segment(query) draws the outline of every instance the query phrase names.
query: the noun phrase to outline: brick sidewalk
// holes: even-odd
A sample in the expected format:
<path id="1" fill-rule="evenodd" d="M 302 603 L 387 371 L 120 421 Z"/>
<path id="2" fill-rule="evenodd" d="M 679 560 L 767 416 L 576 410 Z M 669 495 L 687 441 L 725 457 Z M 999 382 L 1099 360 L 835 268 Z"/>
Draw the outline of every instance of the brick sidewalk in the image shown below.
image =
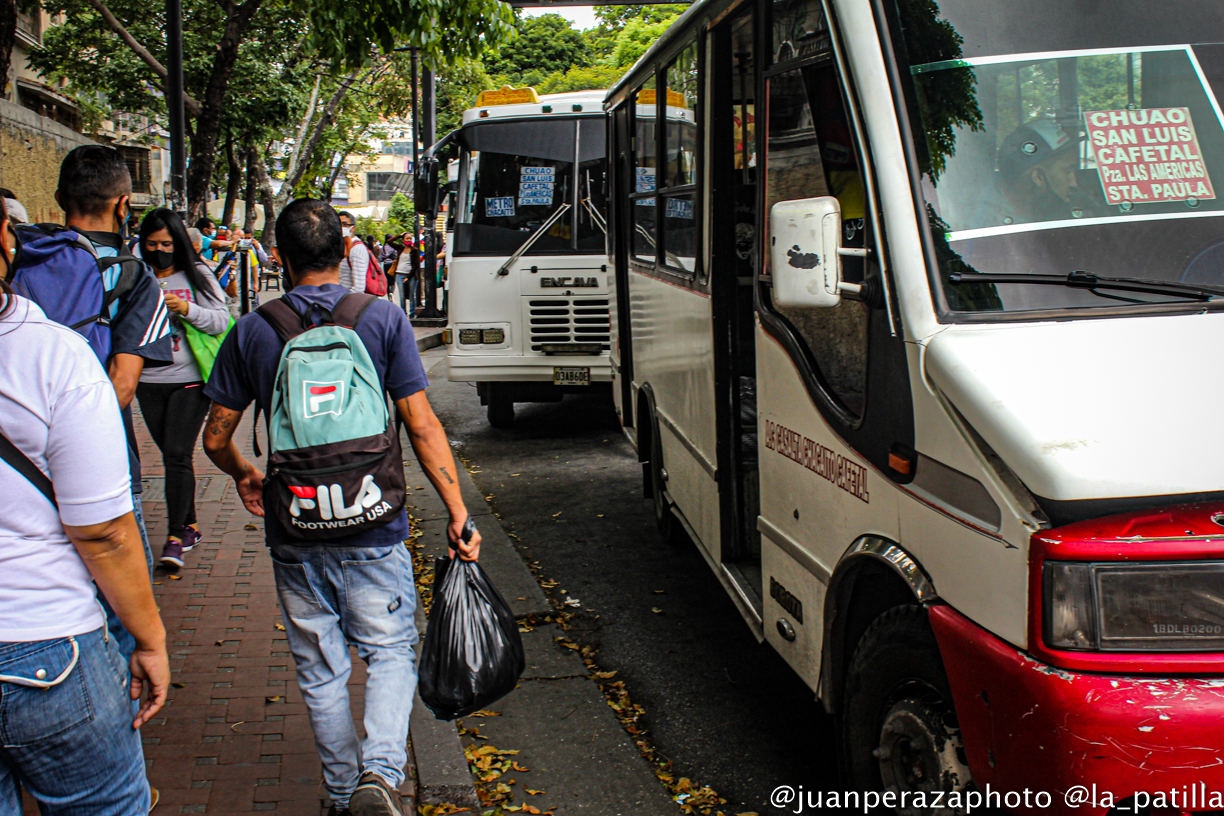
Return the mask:
<path id="1" fill-rule="evenodd" d="M 264 544 L 262 521 L 246 513 L 231 483 L 196 446 L 197 513 L 204 540 L 185 557 L 186 565 L 174 578 L 157 569 L 154 589 L 166 629 L 174 684 L 165 709 L 142 729 L 149 779 L 162 796 L 155 814 L 277 812 L 314 816 L 325 812 L 328 805 L 308 715 L 295 681 L 295 671 L 278 607 L 271 563 Z M 138 415 L 135 423 L 148 496 L 142 503 L 155 558 L 166 538 L 166 506 L 161 496 L 162 458 Z M 348 687 L 360 729 L 366 666 L 356 659 Z M 249 458 L 251 412 L 247 412 L 235 438 Z"/>

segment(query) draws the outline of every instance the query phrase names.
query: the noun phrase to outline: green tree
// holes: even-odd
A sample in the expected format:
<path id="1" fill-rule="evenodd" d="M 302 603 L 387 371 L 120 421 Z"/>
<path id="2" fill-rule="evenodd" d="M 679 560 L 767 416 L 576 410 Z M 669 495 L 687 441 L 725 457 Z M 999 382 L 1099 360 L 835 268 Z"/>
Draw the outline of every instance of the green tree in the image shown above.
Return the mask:
<path id="1" fill-rule="evenodd" d="M 581 33 L 574 29 L 568 20 L 557 14 L 546 14 L 536 17 L 518 17 L 515 24 L 517 35 L 495 55 L 487 55 L 484 60 L 485 69 L 490 75 L 507 77 L 512 84 L 523 84 L 524 78 L 536 76 L 541 78 L 550 74 L 563 73 L 573 66 L 589 65 L 586 44 Z"/>
<path id="2" fill-rule="evenodd" d="M 600 65 L 574 67 L 562 74 L 553 74 L 537 86 L 538 93 L 545 94 L 571 92 L 589 90 L 606 90 L 616 83 L 624 73 L 624 69 L 617 65 Z"/>
<path id="3" fill-rule="evenodd" d="M 463 111 L 474 106 L 479 92 L 497 87 L 479 60 L 470 59 L 457 61 L 455 65 L 439 70 L 436 87 L 437 113 L 436 119 L 438 135 L 443 135 L 461 126 Z"/>
<path id="4" fill-rule="evenodd" d="M 594 7 L 594 16 L 600 21 L 601 25 L 614 33 L 618 33 L 634 20 L 646 23 L 654 23 L 673 20 L 688 8 L 686 4 L 662 4 L 658 5 L 615 5 Z"/>
<path id="5" fill-rule="evenodd" d="M 406 44 L 418 47 L 427 63 L 444 66 L 458 59 L 476 56 L 509 36 L 512 18 L 508 9 L 496 0 L 386 0 L 369 8 L 340 0 L 187 0 L 184 4 L 184 52 L 188 114 L 193 121 L 187 195 L 193 217 L 202 210 L 213 174 L 219 139 L 229 118 L 245 117 L 246 126 L 274 124 L 277 112 L 292 120 L 291 111 L 306 106 L 317 131 L 300 133 L 315 148 L 349 90 L 361 83 L 361 68 L 371 64 L 371 51 L 381 50 L 385 64 L 394 62 L 395 48 Z M 44 73 L 66 76 L 86 92 L 93 86 L 106 93 L 117 110 L 159 114 L 156 98 L 167 72 L 154 53 L 164 53 L 165 23 L 161 4 L 135 0 L 85 0 L 42 0 L 45 9 L 66 19 L 35 64 Z M 325 66 L 336 85 L 329 95 L 318 98 L 319 84 L 311 84 L 311 74 Z"/>
<path id="6" fill-rule="evenodd" d="M 631 19 L 617 35 L 611 56 L 611 64 L 623 68 L 630 67 L 650 48 L 675 20 L 674 16 L 654 21 L 646 21 L 639 18 Z"/>
<path id="7" fill-rule="evenodd" d="M 396 193 L 392 198 L 387 213 L 388 219 L 403 224 L 411 224 L 412 220 L 415 217 L 414 202 L 402 193 Z"/>

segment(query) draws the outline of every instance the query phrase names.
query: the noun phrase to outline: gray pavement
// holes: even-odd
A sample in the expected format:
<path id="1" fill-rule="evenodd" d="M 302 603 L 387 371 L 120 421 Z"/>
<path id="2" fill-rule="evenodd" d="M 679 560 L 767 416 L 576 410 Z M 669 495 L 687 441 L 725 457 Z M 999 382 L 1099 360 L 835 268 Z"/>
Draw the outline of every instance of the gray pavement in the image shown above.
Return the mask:
<path id="1" fill-rule="evenodd" d="M 420 801 L 426 804 L 446 802 L 462 806 L 473 805 L 461 743 L 519 752 L 511 755 L 518 766 L 485 786 L 507 785 L 512 803 L 558 814 L 597 814 L 601 816 L 674 814 L 679 811 L 617 719 L 577 653 L 555 642 L 566 634 L 555 624 L 544 624 L 522 634 L 528 666 L 516 691 L 487 708 L 493 715 L 461 719 L 462 738 L 456 725 L 438 722 L 418 701 L 412 719 L 412 741 L 416 755 Z M 518 616 L 545 615 L 554 609 L 465 468 L 458 471 L 467 510 L 476 518 L 483 539 L 480 563 Z M 415 461 L 406 467 L 410 515 L 419 520 L 423 558 L 433 558 L 446 553 L 445 510 Z M 424 354 L 431 378 L 437 385 L 446 382 L 442 352 Z"/>

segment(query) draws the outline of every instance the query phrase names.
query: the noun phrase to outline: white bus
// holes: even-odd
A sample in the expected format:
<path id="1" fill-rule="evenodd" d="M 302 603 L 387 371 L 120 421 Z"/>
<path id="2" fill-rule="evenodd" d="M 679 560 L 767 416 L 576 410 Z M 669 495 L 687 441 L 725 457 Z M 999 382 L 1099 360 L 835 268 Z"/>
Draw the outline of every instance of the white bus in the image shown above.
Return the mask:
<path id="1" fill-rule="evenodd" d="M 1211 366 L 1224 342 L 1224 204 L 1212 185 L 1224 181 L 1224 6 L 1172 0 L 985 2 L 973 0 L 699 0 L 609 93 L 610 250 L 617 291 L 613 329 L 614 400 L 627 436 L 636 446 L 661 532 L 691 536 L 755 632 L 782 655 L 834 716 L 846 789 L 893 793 L 882 803 L 906 814 L 964 810 L 965 796 L 995 790 L 1007 811 L 1105 814 L 1164 792 L 1164 805 L 1190 813 L 1224 808 L 1224 743 L 1224 381 Z M 693 110 L 692 123 L 670 116 L 671 107 Z"/>
<path id="2" fill-rule="evenodd" d="M 506 428 L 514 422 L 514 403 L 557 401 L 566 393 L 609 387 L 610 283 L 605 244 L 606 120 L 602 110 L 603 90 L 539 96 L 530 88 L 483 92 L 476 107 L 466 111 L 458 135 L 460 153 L 455 231 L 449 249 L 449 326 L 447 331 L 449 380 L 474 383 L 493 427 Z"/>

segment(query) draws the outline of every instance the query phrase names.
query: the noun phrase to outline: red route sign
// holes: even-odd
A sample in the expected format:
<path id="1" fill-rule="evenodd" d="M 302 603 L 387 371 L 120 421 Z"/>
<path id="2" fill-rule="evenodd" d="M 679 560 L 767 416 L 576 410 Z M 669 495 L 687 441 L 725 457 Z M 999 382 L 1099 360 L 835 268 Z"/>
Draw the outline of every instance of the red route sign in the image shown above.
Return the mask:
<path id="1" fill-rule="evenodd" d="M 1216 196 L 1202 158 L 1189 109 L 1183 107 L 1086 112 L 1085 119 L 1088 137 L 1091 141 L 1106 200 L 1109 204 L 1131 204 L 1214 199 Z"/>

